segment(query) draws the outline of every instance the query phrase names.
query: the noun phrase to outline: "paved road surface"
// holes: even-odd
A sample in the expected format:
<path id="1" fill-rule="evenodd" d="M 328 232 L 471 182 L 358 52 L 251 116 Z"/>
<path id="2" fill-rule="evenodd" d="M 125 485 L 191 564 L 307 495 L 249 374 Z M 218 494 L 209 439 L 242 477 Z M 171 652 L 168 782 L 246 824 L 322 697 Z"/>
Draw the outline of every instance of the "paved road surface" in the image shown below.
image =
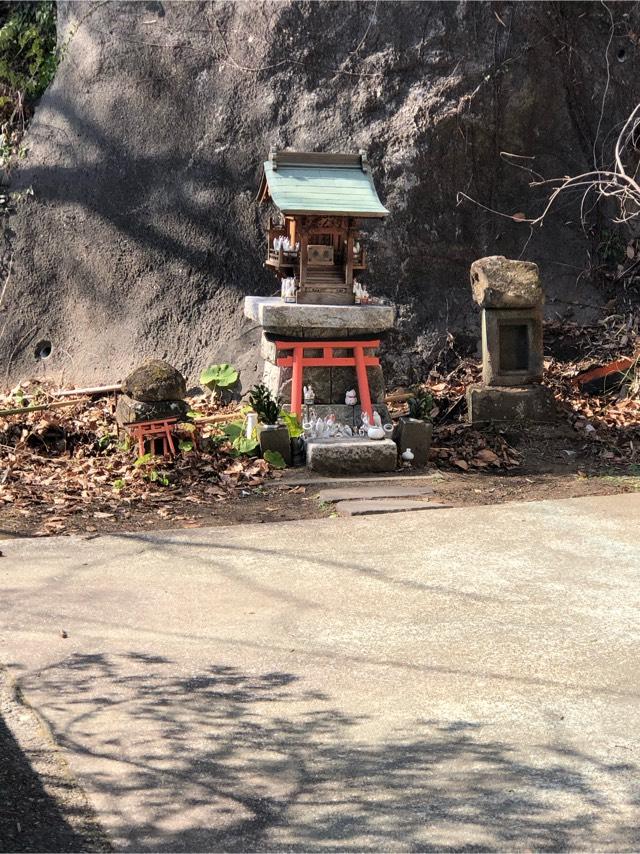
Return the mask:
<path id="1" fill-rule="evenodd" d="M 547 849 L 632 850 L 640 849 L 640 671 L 639 660 L 640 548 L 640 494 L 371 517 L 113 536 L 6 542 L 0 563 L 1 653 L 17 675 L 26 695 L 49 722 L 118 849 L 147 851 Z"/>

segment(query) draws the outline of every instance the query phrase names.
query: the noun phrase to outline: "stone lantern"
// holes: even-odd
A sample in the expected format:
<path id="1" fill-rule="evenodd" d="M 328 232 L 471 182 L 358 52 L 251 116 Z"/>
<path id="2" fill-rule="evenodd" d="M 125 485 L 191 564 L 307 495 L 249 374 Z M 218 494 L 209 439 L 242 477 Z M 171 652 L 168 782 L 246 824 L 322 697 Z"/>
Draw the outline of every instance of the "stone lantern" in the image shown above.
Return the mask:
<path id="1" fill-rule="evenodd" d="M 508 259 L 502 256 L 490 256 L 475 261 L 471 266 L 471 284 L 473 299 L 482 309 L 482 341 L 483 381 L 481 385 L 470 387 L 467 392 L 469 418 L 472 423 L 484 423 L 492 421 L 551 421 L 554 416 L 553 399 L 550 390 L 541 384 L 543 369 L 542 311 L 544 295 L 540 282 L 537 264 L 530 262 Z"/>

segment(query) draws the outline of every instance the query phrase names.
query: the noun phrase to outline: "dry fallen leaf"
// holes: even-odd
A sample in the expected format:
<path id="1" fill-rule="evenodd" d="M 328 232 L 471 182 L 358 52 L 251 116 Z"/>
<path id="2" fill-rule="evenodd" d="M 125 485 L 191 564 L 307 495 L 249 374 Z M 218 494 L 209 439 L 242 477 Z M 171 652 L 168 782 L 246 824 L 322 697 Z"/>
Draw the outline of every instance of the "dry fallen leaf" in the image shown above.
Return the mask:
<path id="1" fill-rule="evenodd" d="M 452 459 L 452 464 L 464 471 L 467 471 L 469 467 L 468 463 L 465 460 L 461 459 L 454 459 L 453 461 Z"/>

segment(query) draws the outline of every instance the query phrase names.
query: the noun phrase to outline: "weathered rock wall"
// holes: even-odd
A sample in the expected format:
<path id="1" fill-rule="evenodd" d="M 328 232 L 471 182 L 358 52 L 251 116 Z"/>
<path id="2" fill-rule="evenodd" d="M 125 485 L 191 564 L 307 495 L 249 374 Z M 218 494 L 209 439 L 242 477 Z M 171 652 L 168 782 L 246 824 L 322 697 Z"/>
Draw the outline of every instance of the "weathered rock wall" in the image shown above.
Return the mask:
<path id="1" fill-rule="evenodd" d="M 394 357 L 386 372 L 402 382 L 412 378 L 427 365 L 441 333 L 449 327 L 476 335 L 477 323 L 469 291 L 468 270 L 473 258 L 496 253 L 538 262 L 552 312 L 599 304 L 598 288 L 587 276 L 575 283 L 591 247 L 579 225 L 577 208 L 563 206 L 530 238 L 528 226 L 455 200 L 458 190 L 506 213 L 538 211 L 545 191 L 528 189 L 528 175 L 501 160 L 503 150 L 536 159 L 523 162 L 546 176 L 579 172 L 591 163 L 607 69 L 604 55 L 612 27 L 606 5 L 595 3 L 192 2 L 59 3 L 60 39 L 76 29 L 54 81 L 39 105 L 28 136 L 29 156 L 12 178 L 15 191 L 31 187 L 11 220 L 13 265 L 0 316 L 0 371 L 7 380 L 45 373 L 69 383 L 118 379 L 145 357 L 165 358 L 193 380 L 205 364 L 220 360 L 235 362 L 249 383 L 259 359 L 257 334 L 242 316 L 243 295 L 273 293 L 276 281 L 263 267 L 264 237 L 255 199 L 260 164 L 271 145 L 330 150 L 367 149 L 380 193 L 393 215 L 372 235 L 370 281 L 372 290 L 398 304 L 400 324 L 389 345 Z M 609 49 L 610 81 L 597 148 L 639 97 L 638 10 L 635 4 L 610 5 L 615 25 Z M 40 339 L 52 342 L 51 357 L 37 364 L 33 350 Z"/>

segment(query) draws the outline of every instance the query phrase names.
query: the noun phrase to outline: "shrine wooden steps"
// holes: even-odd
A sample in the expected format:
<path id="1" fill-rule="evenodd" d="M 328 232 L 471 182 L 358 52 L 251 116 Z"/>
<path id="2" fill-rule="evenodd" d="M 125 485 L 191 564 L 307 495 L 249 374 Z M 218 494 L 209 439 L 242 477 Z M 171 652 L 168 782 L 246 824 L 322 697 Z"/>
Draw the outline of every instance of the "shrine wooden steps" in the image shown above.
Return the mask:
<path id="1" fill-rule="evenodd" d="M 313 285 L 345 286 L 345 278 L 344 271 L 341 267 L 335 266 L 308 266 L 306 273 L 306 283 Z"/>
<path id="2" fill-rule="evenodd" d="M 345 272 L 343 268 L 335 265 L 309 265 L 306 270 L 303 283 L 298 298 L 298 302 L 305 303 L 328 304 L 353 304 L 353 296 L 352 287 L 347 285 L 345 279 Z"/>

